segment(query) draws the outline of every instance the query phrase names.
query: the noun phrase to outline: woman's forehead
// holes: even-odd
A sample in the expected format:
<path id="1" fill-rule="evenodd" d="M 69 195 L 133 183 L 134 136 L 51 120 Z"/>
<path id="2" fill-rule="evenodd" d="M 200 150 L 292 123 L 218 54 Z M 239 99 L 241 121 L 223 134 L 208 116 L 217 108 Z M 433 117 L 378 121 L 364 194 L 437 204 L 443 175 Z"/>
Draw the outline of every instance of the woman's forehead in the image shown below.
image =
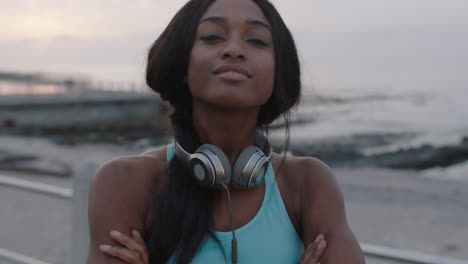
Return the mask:
<path id="1" fill-rule="evenodd" d="M 269 25 L 268 21 L 259 7 L 254 1 L 250 0 L 217 0 L 213 2 L 213 3 L 203 15 L 201 21 L 207 18 L 212 17 L 220 17 L 224 18 L 228 21 L 237 22 L 243 22 L 251 20 L 257 20 Z"/>

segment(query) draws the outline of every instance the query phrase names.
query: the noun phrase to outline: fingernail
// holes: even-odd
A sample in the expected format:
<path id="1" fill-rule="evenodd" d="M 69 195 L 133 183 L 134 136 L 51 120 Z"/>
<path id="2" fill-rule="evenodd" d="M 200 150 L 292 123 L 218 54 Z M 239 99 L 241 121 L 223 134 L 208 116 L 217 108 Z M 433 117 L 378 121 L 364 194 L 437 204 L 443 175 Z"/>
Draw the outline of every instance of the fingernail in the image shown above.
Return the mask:
<path id="1" fill-rule="evenodd" d="M 318 246 L 317 249 L 318 250 L 320 250 L 325 247 L 325 242 L 323 241 L 321 241 Z"/>
<path id="2" fill-rule="evenodd" d="M 317 238 L 316 238 L 314 242 L 317 243 L 323 239 L 323 235 L 321 234 L 319 234 Z"/>
<path id="3" fill-rule="evenodd" d="M 115 231 L 115 230 L 110 233 L 112 234 L 110 235 L 121 236 L 121 233 L 119 231 Z"/>
<path id="4" fill-rule="evenodd" d="M 109 245 L 100 245 L 100 249 L 103 250 L 108 250 L 112 247 Z"/>
<path id="5" fill-rule="evenodd" d="M 141 237 L 140 233 L 136 230 L 133 230 L 133 232 L 134 232 L 136 236 Z"/>

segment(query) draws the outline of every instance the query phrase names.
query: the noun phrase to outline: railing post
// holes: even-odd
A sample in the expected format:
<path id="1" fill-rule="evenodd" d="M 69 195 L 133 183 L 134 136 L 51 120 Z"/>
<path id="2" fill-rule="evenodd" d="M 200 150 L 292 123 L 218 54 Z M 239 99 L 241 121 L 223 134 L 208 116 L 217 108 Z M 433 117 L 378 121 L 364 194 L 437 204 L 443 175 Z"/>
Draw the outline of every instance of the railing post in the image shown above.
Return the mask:
<path id="1" fill-rule="evenodd" d="M 99 165 L 93 162 L 88 162 L 79 168 L 76 172 L 74 176 L 73 191 L 72 208 L 72 244 L 71 255 L 72 259 L 71 263 L 76 264 L 81 264 L 86 263 L 89 245 L 89 236 L 88 213 L 88 198 L 90 187 L 91 178 L 95 173 Z"/>

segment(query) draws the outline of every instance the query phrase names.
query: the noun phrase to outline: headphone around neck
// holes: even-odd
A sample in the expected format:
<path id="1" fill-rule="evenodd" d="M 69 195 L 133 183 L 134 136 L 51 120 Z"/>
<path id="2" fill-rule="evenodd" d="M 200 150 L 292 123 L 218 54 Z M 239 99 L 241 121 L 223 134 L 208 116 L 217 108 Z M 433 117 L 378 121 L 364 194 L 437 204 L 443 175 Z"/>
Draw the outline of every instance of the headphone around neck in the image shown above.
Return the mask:
<path id="1" fill-rule="evenodd" d="M 187 153 L 177 141 L 175 143 L 176 156 L 182 160 L 188 167 L 194 180 L 203 187 L 218 188 L 222 187 L 222 185 L 229 186 L 229 185 L 247 189 L 253 189 L 262 183 L 272 155 L 272 149 L 270 141 L 263 135 L 257 131 L 255 141 L 255 146 L 249 146 L 242 151 L 237 158 L 232 168 L 228 159 L 224 152 L 219 148 L 211 144 L 204 144 L 197 149 L 193 154 Z M 267 154 L 262 150 L 266 149 Z"/>

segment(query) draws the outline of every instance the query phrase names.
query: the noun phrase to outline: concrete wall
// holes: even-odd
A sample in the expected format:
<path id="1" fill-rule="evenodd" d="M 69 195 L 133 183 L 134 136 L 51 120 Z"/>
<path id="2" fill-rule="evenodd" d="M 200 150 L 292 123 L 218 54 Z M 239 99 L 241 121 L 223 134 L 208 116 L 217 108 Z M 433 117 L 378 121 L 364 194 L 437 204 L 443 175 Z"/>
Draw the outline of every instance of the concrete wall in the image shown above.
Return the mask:
<path id="1" fill-rule="evenodd" d="M 112 124 L 118 122 L 146 122 L 160 118 L 165 118 L 163 113 L 165 106 L 160 99 L 152 95 L 144 93 L 137 94 L 127 93 L 97 92 L 76 97 L 66 96 L 41 96 L 25 98 L 13 98 L 7 101 L 4 97 L 0 102 L 0 124 L 3 127 L 26 128 L 31 127 L 40 128 L 101 125 Z"/>

